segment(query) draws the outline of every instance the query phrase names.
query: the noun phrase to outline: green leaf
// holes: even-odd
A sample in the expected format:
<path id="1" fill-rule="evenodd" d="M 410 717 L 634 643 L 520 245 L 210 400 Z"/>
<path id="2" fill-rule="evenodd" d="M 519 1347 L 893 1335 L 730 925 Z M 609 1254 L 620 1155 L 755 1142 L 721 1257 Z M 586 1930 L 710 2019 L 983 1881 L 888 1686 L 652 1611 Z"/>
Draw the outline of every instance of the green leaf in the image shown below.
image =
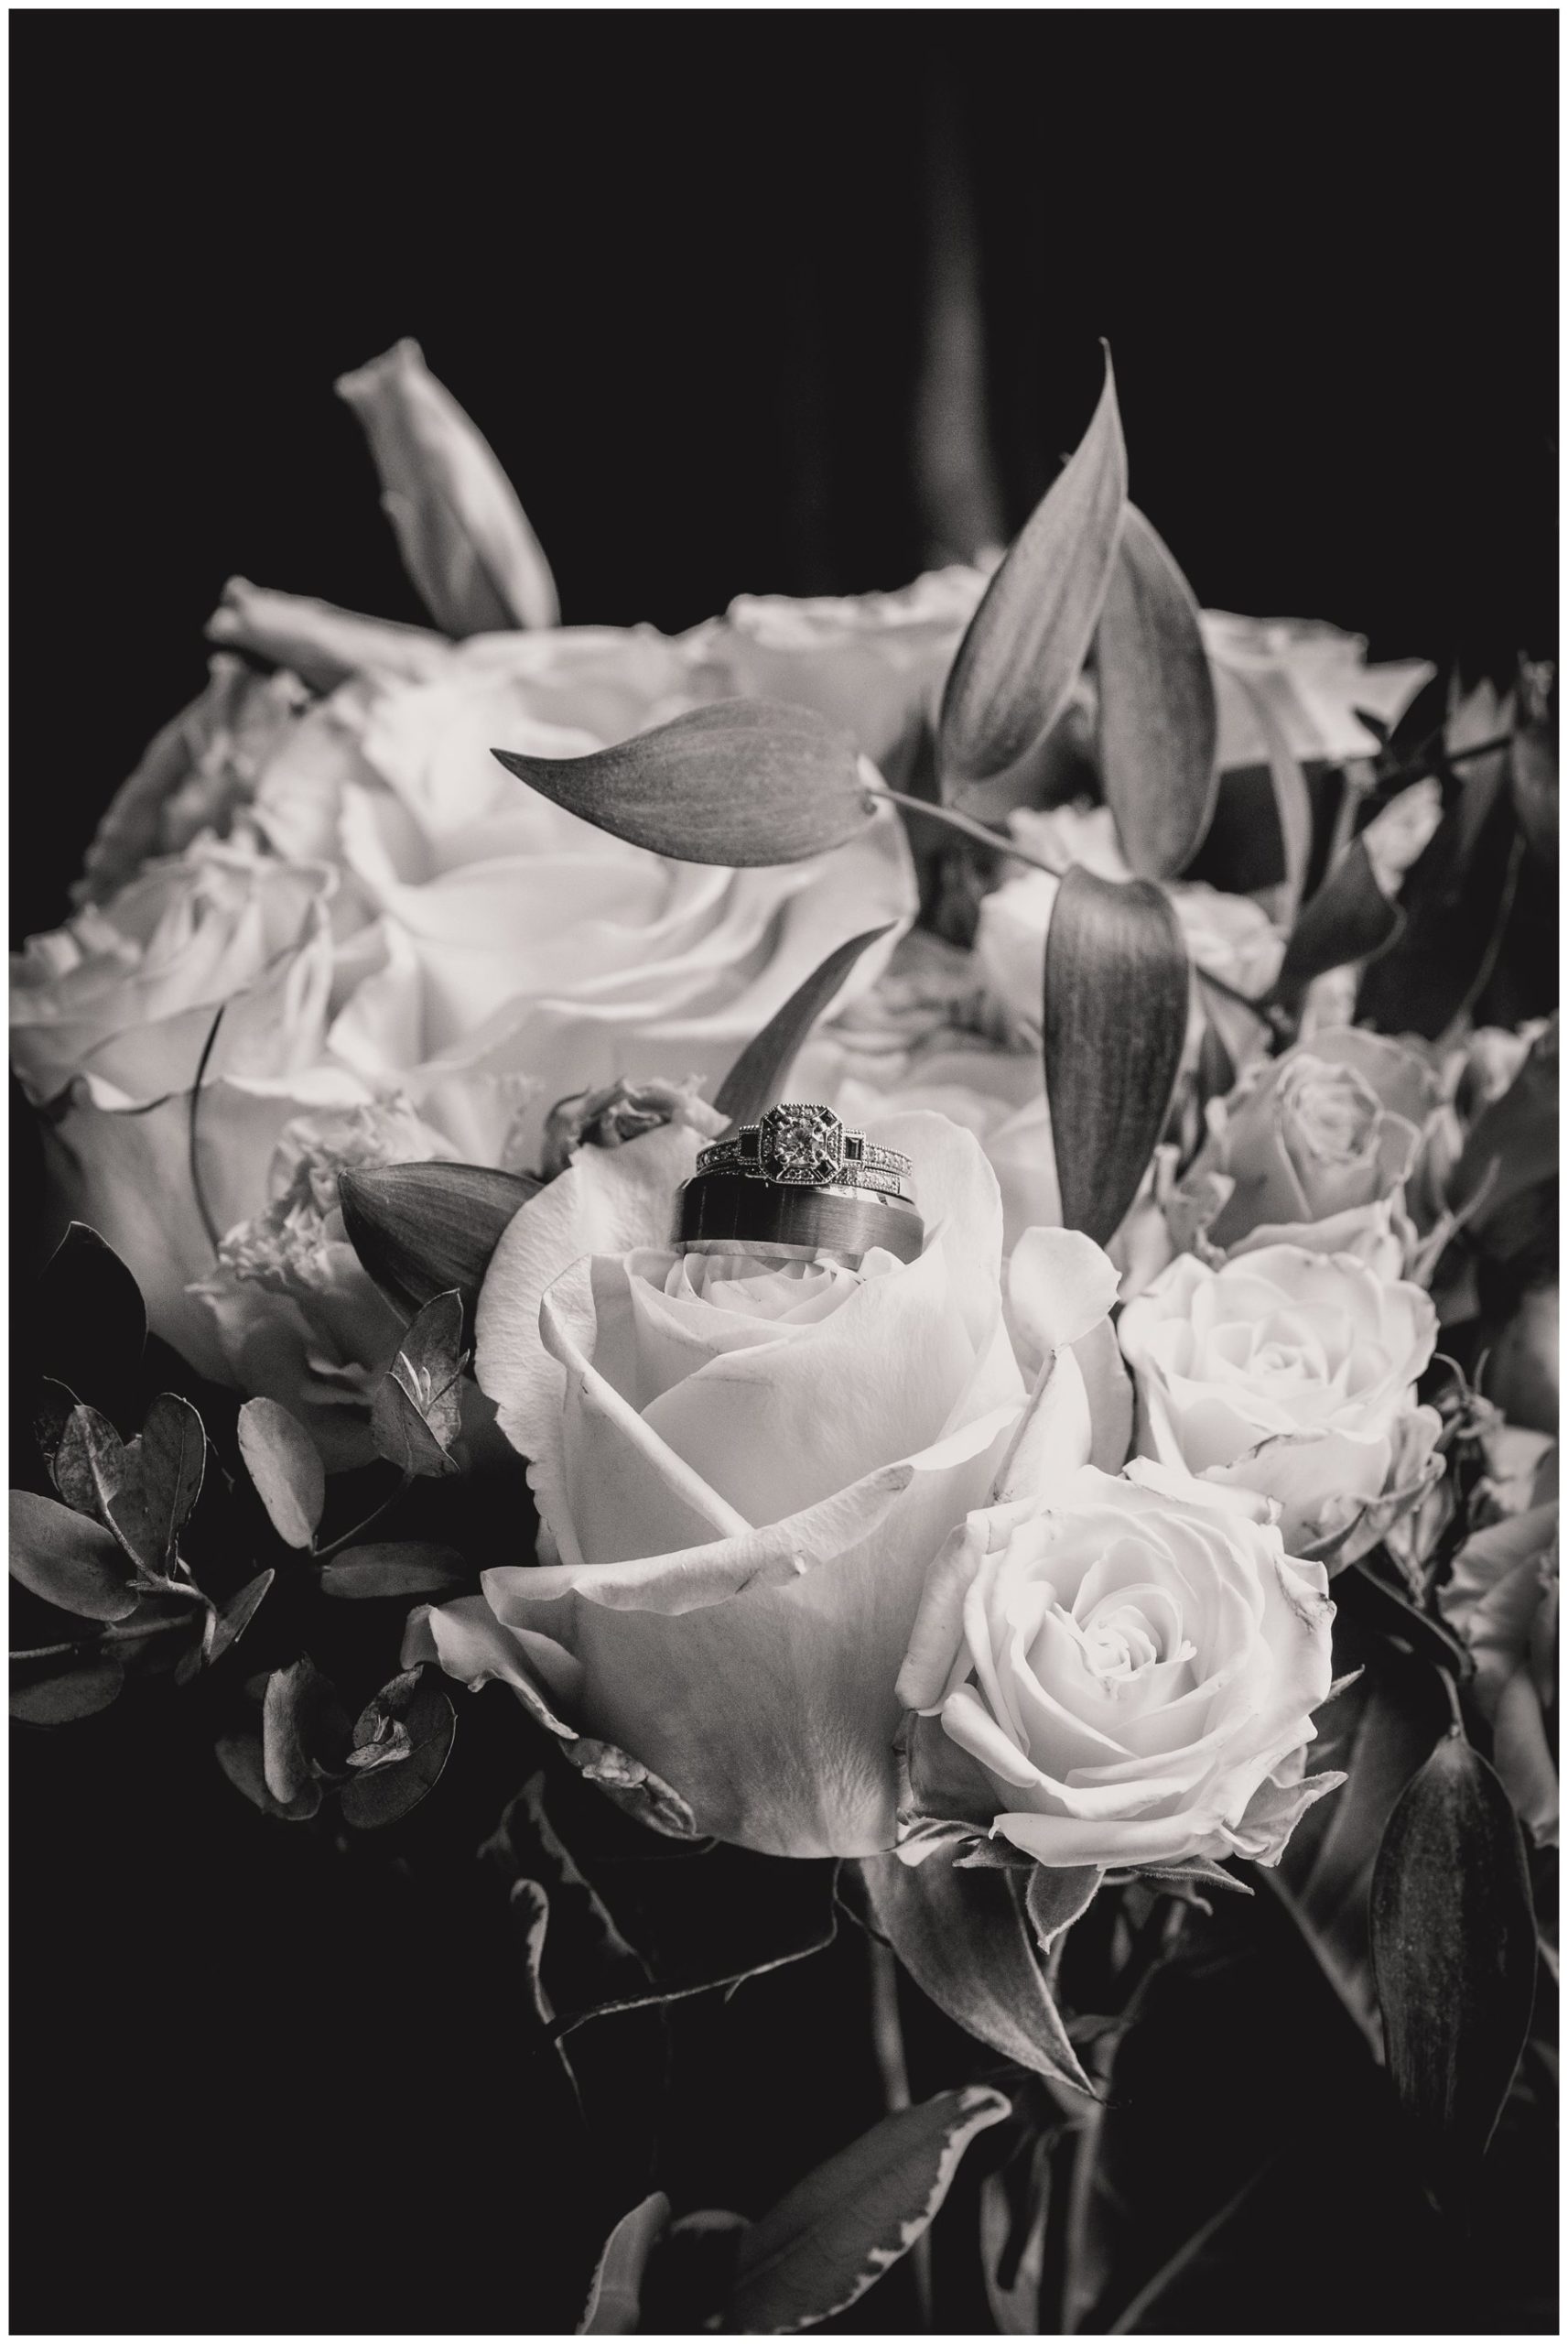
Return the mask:
<path id="1" fill-rule="evenodd" d="M 118 1655 L 104 1653 L 73 1663 L 29 1683 L 12 1683 L 9 1711 L 14 1720 L 27 1724 L 50 1726 L 71 1722 L 111 1707 L 123 1689 L 126 1677 Z"/>
<path id="2" fill-rule="evenodd" d="M 1257 689 L 1243 670 L 1230 670 L 1231 679 L 1248 700 L 1264 743 L 1281 844 L 1282 875 L 1273 914 L 1277 927 L 1292 933 L 1298 917 L 1311 856 L 1314 829 L 1313 805 L 1304 773 L 1266 695 Z"/>
<path id="3" fill-rule="evenodd" d="M 58 1380 L 40 1376 L 32 1421 L 34 1433 L 45 1465 L 53 1480 L 55 1460 L 72 1412 L 80 1404 L 75 1394 Z"/>
<path id="4" fill-rule="evenodd" d="M 440 1293 L 456 1289 L 463 1298 L 466 1339 L 471 1340 L 477 1297 L 500 1238 L 521 1206 L 538 1192 L 542 1184 L 535 1178 L 481 1167 L 432 1162 L 405 1164 L 340 1175 L 339 1194 L 346 1232 L 368 1275 L 397 1309 L 411 1316 Z"/>
<path id="5" fill-rule="evenodd" d="M 1390 949 L 1404 925 L 1400 906 L 1384 895 L 1378 883 L 1363 841 L 1357 839 L 1346 849 L 1314 896 L 1302 909 L 1290 937 L 1271 999 L 1287 997 L 1330 970 L 1376 957 Z"/>
<path id="6" fill-rule="evenodd" d="M 1084 440 L 1024 526 L 992 579 L 959 646 L 946 686 L 937 743 L 938 774 L 945 801 L 1006 771 L 1042 741 L 1061 713 L 1084 665 L 1107 594 L 1126 503 L 1126 456 L 1108 348 L 1102 393 Z"/>
<path id="7" fill-rule="evenodd" d="M 1448 1188 L 1448 1204 L 1456 1210 L 1486 1188 L 1475 1220 L 1479 1227 L 1529 1188 L 1557 1175 L 1559 1153 L 1559 1028 L 1555 1016 L 1548 1029 L 1537 1037 L 1510 1087 L 1484 1108 L 1472 1124 Z"/>
<path id="8" fill-rule="evenodd" d="M 889 933 L 893 923 L 887 923 L 847 940 L 827 954 L 741 1052 L 730 1069 L 714 1100 L 715 1110 L 736 1124 L 755 1121 L 780 1098 L 791 1069 L 810 1031 L 832 1002 L 859 957 L 871 944 Z"/>
<path id="9" fill-rule="evenodd" d="M 36 1322 L 41 1344 L 38 1368 L 124 1422 L 133 1418 L 146 1332 L 146 1308 L 134 1275 L 112 1247 L 90 1226 L 74 1221 L 43 1270 L 36 1300 Z"/>
<path id="10" fill-rule="evenodd" d="M 1115 1233 L 1135 1196 L 1165 1126 L 1185 1039 L 1191 976 L 1182 930 L 1165 894 L 1149 881 L 1110 882 L 1074 864 L 1062 879 L 1051 913 L 1044 956 L 1044 1047 L 1046 1087 L 1065 1225 L 1104 1243 Z"/>
<path id="11" fill-rule="evenodd" d="M 253 1398 L 240 1409 L 237 1430 L 241 1454 L 276 1532 L 287 1546 L 298 1549 L 309 1546 L 325 1506 L 326 1474 L 321 1460 L 308 1431 L 280 1404 L 268 1398 Z"/>
<path id="12" fill-rule="evenodd" d="M 979 2209 L 980 2252 L 988 2304 L 999 2334 L 1039 2335 L 1046 2230 L 1051 2205 L 1051 2134 L 1026 2139 L 1018 2154 L 1003 2170 L 986 2175 L 981 2184 Z"/>
<path id="13" fill-rule="evenodd" d="M 1404 876 L 1400 891 L 1402 929 L 1364 975 L 1357 1000 L 1356 1019 L 1387 1032 L 1411 1033 L 1434 1041 L 1469 1007 L 1485 987 L 1500 945 L 1524 851 L 1507 787 L 1509 754 L 1506 749 L 1465 765 L 1460 792 L 1422 853 Z"/>
<path id="14" fill-rule="evenodd" d="M 464 1310 L 461 1294 L 449 1289 L 422 1307 L 406 1331 L 396 1355 L 372 1404 L 371 1433 L 378 1452 L 408 1474 L 436 1476 L 456 1472 L 458 1467 L 449 1452 L 461 1430 L 461 1375 Z"/>
<path id="15" fill-rule="evenodd" d="M 9 1566 L 12 1575 L 37 1596 L 77 1616 L 108 1622 L 124 1620 L 135 1608 L 138 1595 L 130 1583 L 123 1550 L 106 1529 L 68 1506 L 32 1492 L 13 1490 L 9 1501 Z"/>
<path id="16" fill-rule="evenodd" d="M 344 1820 L 359 1829 L 381 1828 L 403 1818 L 429 1793 L 444 1770 L 455 1735 L 456 1715 L 451 1702 L 438 1680 L 410 1670 L 384 1687 L 362 1713 L 354 1727 L 353 1748 L 356 1753 L 371 1748 L 393 1728 L 402 1728 L 407 1749 L 395 1763 L 362 1771 L 341 1790 L 341 1806 Z"/>
<path id="17" fill-rule="evenodd" d="M 460 1554 L 451 1546 L 424 1542 L 372 1543 L 348 1549 L 322 1568 L 319 1580 L 323 1592 L 342 1599 L 362 1601 L 386 1598 L 404 1599 L 448 1591 L 469 1583 L 473 1574 Z"/>
<path id="18" fill-rule="evenodd" d="M 611 2232 L 595 2268 L 577 2335 L 638 2333 L 643 2281 L 651 2252 L 670 2225 L 670 2202 L 663 2193 L 655 2191 L 620 2219 Z"/>
<path id="19" fill-rule="evenodd" d="M 1492 2135 L 1528 2035 L 1537 1967 L 1536 1930 L 1524 1843 L 1513 1807 L 1495 1772 L 1454 1727 L 1404 1791 L 1382 1836 L 1371 1889 L 1371 1950 L 1391 2079 L 1420 2141 L 1435 2195 L 1445 2203 L 1471 2184 Z"/>
<path id="20" fill-rule="evenodd" d="M 277 1801 L 267 1785 L 262 1741 L 253 1735 L 231 1735 L 221 1738 L 215 1745 L 215 1755 L 229 1782 L 263 1812 L 278 1819 L 308 1820 L 319 1811 L 322 1796 L 320 1785 L 313 1778 L 304 1781 L 296 1796 L 287 1802 Z"/>
<path id="21" fill-rule="evenodd" d="M 1197 605 L 1185 579 L 1163 542 L 1137 507 L 1129 504 L 1095 637 L 1099 704 L 1099 755 L 1103 787 L 1125 856 L 1135 874 L 1152 879 L 1173 878 L 1185 869 L 1207 833 L 1218 791 L 1217 712 L 1212 676 L 1199 625 Z"/>
<path id="22" fill-rule="evenodd" d="M 1077 2060 L 1036 1958 L 1017 1873 L 1011 1868 L 974 1868 L 956 1864 L 952 1849 L 937 1846 L 914 1867 L 892 1853 L 861 1860 L 874 1922 L 923 1991 L 968 2033 L 1032 2071 L 1092 2097 L 1093 2086 Z M 1076 1883 L 1079 1912 L 1086 1907 L 1100 1878 L 1097 1871 L 1073 1871 L 1062 1882 Z"/>
<path id="23" fill-rule="evenodd" d="M 1011 2103 L 1000 2091 L 972 2085 L 891 2114 L 804 2179 L 741 2237 L 727 2328 L 751 2333 L 792 2333 L 819 2324 L 853 2305 L 924 2236 L 944 2202 L 965 2152 L 977 2134 L 1011 2115 Z"/>
<path id="24" fill-rule="evenodd" d="M 165 1392 L 155 1398 L 146 1413 L 140 1438 L 142 1497 L 152 1541 L 162 1557 L 171 1558 L 180 1531 L 200 1496 L 205 1470 L 206 1437 L 198 1410 L 178 1394 Z"/>
<path id="25" fill-rule="evenodd" d="M 618 838 L 677 860 L 734 867 L 784 864 L 804 860 L 841 844 L 865 828 L 874 811 L 851 734 L 813 711 L 795 704 L 736 699 L 698 708 L 617 745 L 576 758 L 544 758 L 496 750 L 492 753 L 512 773 L 555 803 Z"/>
<path id="26" fill-rule="evenodd" d="M 273 1799 L 285 1807 L 292 1807 L 322 1774 L 338 1771 L 349 1742 L 349 1730 L 334 1688 L 306 1655 L 299 1660 L 268 1676 L 263 1704 L 262 1753 L 264 1779 Z"/>
<path id="27" fill-rule="evenodd" d="M 254 1577 L 217 1612 L 206 1659 L 209 1666 L 215 1665 L 243 1633 L 270 1589 L 276 1573 L 270 1567 Z"/>

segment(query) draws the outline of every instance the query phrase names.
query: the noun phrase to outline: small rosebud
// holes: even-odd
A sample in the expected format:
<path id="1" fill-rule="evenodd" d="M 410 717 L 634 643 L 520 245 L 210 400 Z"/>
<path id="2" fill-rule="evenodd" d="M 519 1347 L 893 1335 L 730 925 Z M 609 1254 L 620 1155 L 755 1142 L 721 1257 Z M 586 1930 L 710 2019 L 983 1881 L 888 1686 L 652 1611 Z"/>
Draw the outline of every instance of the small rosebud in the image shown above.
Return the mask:
<path id="1" fill-rule="evenodd" d="M 405 566 L 438 626 L 454 637 L 521 627 L 551 628 L 559 623 L 555 582 L 542 548 L 501 465 L 465 412 L 427 368 L 418 343 L 406 338 L 368 364 L 340 378 L 335 386 L 364 427 L 383 484 L 383 505 L 396 534 Z"/>
<path id="2" fill-rule="evenodd" d="M 449 645 L 433 631 L 362 615 L 315 599 L 257 587 L 242 577 L 228 580 L 222 600 L 204 629 L 208 640 L 276 662 L 319 690 L 329 691 L 351 675 L 361 670 L 418 680 L 431 678 L 449 656 Z"/>
<path id="3" fill-rule="evenodd" d="M 597 1091 L 573 1094 L 557 1102 L 546 1121 L 541 1167 L 543 1180 L 549 1181 L 566 1170 L 573 1156 L 585 1145 L 611 1149 L 676 1120 L 689 1106 L 695 1088 L 691 1082 L 678 1084 L 655 1078 L 633 1084 L 622 1078 Z"/>

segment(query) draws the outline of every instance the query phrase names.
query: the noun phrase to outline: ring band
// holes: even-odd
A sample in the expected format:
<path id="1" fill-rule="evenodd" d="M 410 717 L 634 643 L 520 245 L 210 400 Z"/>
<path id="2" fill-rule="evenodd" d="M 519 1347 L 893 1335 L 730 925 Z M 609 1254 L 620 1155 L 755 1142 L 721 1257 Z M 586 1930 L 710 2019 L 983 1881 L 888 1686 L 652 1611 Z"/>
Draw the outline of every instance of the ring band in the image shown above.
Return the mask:
<path id="1" fill-rule="evenodd" d="M 679 1189 L 674 1243 L 686 1250 L 706 1249 L 738 1243 L 847 1256 L 856 1263 L 875 1246 L 885 1249 L 904 1264 L 917 1259 L 923 1248 L 925 1226 L 914 1204 L 902 1196 L 838 1185 L 788 1186 L 729 1169 L 696 1173 Z"/>
<path id="2" fill-rule="evenodd" d="M 784 1187 L 818 1188 L 838 1186 L 903 1198 L 903 1181 L 913 1170 L 910 1158 L 901 1152 L 868 1141 L 862 1133 L 846 1131 L 838 1116 L 827 1107 L 803 1103 L 782 1103 L 768 1110 L 761 1118 L 700 1150 L 696 1166 L 699 1174 L 726 1171 Z"/>

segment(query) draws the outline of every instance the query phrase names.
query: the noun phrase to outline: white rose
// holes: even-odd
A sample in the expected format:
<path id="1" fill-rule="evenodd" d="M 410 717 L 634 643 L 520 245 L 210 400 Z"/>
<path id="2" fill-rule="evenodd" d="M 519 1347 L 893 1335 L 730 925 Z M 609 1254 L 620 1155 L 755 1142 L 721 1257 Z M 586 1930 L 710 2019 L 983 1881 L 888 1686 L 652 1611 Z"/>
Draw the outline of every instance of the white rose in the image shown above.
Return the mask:
<path id="1" fill-rule="evenodd" d="M 1443 1470 L 1433 1448 L 1442 1426 L 1436 1410 L 1415 1404 L 1414 1383 L 1433 1356 L 1438 1322 L 1430 1298 L 1415 1285 L 1384 1278 L 1361 1258 L 1280 1244 L 1248 1253 L 1215 1269 L 1192 1255 L 1180 1256 L 1123 1310 L 1118 1333 L 1138 1389 L 1138 1451 L 1211 1482 L 1260 1492 L 1279 1502 L 1285 1546 L 1292 1554 L 1322 1553 L 1339 1567 L 1370 1548 L 1393 1521 L 1416 1504 Z"/>
<path id="2" fill-rule="evenodd" d="M 480 1599 L 416 1618 L 406 1653 L 430 1653 L 470 1683 L 498 1675 L 533 1704 L 552 1701 L 569 1726 L 618 1745 L 676 1788 L 705 1830 L 769 1853 L 858 1855 L 892 1845 L 895 1801 L 896 1677 L 928 1563 L 953 1527 L 986 1493 L 1025 1398 L 1001 1313 L 998 1194 L 975 1142 L 931 1114 L 885 1120 L 874 1136 L 910 1154 L 927 1233 L 923 1254 L 907 1265 L 874 1250 L 857 1271 L 731 1255 L 681 1257 L 667 1244 L 676 1185 L 691 1171 L 701 1130 L 675 1125 L 608 1152 L 587 1150 L 511 1222 L 486 1277 L 478 1312 L 478 1374 L 507 1437 L 530 1460 L 547 1567 L 490 1569 Z"/>
<path id="3" fill-rule="evenodd" d="M 1303 1809 L 1343 1776 L 1303 1777 L 1312 1712 L 1330 1690 L 1332 1617 L 1323 1565 L 1289 1557 L 1264 1500 L 1239 1491 L 1217 1491 L 1142 1462 L 1116 1478 L 1086 1463 L 1088 1419 L 1081 1412 L 1076 1435 L 1065 1433 L 1036 1492 L 970 1514 L 932 1569 L 899 1683 L 900 1698 L 919 1715 L 908 1749 L 910 1797 L 916 1814 L 983 1826 L 1049 1867 L 1141 1867 L 1240 1856 L 1273 1864 Z"/>

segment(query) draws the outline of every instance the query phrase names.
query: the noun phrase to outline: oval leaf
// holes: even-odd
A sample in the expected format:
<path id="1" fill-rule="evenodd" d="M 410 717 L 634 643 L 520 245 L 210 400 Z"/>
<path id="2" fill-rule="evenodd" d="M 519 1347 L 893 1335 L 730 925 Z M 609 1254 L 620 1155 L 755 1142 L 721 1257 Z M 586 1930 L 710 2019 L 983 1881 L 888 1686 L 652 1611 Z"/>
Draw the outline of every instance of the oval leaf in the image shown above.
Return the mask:
<path id="1" fill-rule="evenodd" d="M 441 1291 L 457 1290 L 464 1301 L 466 1339 L 471 1340 L 473 1313 L 481 1286 L 501 1236 L 520 1207 L 539 1191 L 538 1180 L 482 1167 L 432 1162 L 404 1164 L 340 1176 L 339 1193 L 346 1232 L 366 1272 L 398 1310 L 414 1314 Z"/>
<path id="2" fill-rule="evenodd" d="M 275 1570 L 269 1568 L 254 1577 L 230 1600 L 216 1615 L 211 1644 L 206 1657 L 209 1665 L 214 1665 L 243 1633 L 268 1591 L 276 1576 Z"/>
<path id="3" fill-rule="evenodd" d="M 1291 934 L 1273 993 L 1284 998 L 1333 969 L 1377 957 L 1391 946 L 1403 928 L 1403 913 L 1380 889 L 1364 842 L 1357 839 L 1343 852 L 1311 901 L 1303 909 Z"/>
<path id="4" fill-rule="evenodd" d="M 1455 1729 L 1439 1745 L 1405 1790 L 1384 1831 L 1372 1877 L 1370 1948 L 1393 2085 L 1422 2141 L 1436 2195 L 1444 2198 L 1471 2179 L 1490 2140 L 1526 2040 L 1533 2001 L 1538 1946 L 1525 1851 L 1517 1816 L 1496 1773 Z"/>
<path id="5" fill-rule="evenodd" d="M 1131 1203 L 1165 1126 L 1184 1043 L 1191 975 L 1181 928 L 1164 893 L 1147 880 L 1118 884 L 1075 864 L 1065 873 L 1051 911 L 1044 959 L 1044 1048 L 1046 1086 L 1065 1227 L 1081 1230 L 1102 1245 L 1113 1235 Z"/>
<path id="6" fill-rule="evenodd" d="M 1217 701 L 1195 598 L 1173 556 L 1141 511 L 1128 505 L 1095 639 L 1099 706 L 1099 754 L 1104 795 L 1114 814 L 1123 852 L 1135 874 L 1155 879 L 1177 876 L 1198 851 L 1212 819 L 1218 787 Z"/>
<path id="7" fill-rule="evenodd" d="M 863 1860 L 862 1872 L 876 1924 L 923 1991 L 970 2035 L 1033 2072 L 1092 2095 L 1093 2087 L 1079 2063 L 1045 1984 L 1022 1907 L 1023 1895 L 1012 1867 L 969 1868 L 956 1864 L 953 1847 L 938 1847 L 914 1867 L 893 1853 Z M 1099 1882 L 1097 1871 L 1072 1871 L 1062 1877 L 1076 1883 L 1081 1912 Z M 1054 1926 L 1065 1926 L 1073 1915 L 1063 1910 Z"/>
<path id="8" fill-rule="evenodd" d="M 12 1575 L 33 1593 L 61 1609 L 85 1618 L 112 1622 L 124 1619 L 135 1610 L 137 1600 L 120 1546 L 105 1528 L 66 1505 L 29 1492 L 11 1491 L 9 1502 L 9 1565 Z"/>
<path id="9" fill-rule="evenodd" d="M 206 1439 L 200 1416 L 191 1404 L 171 1392 L 156 1396 L 147 1412 L 141 1435 L 141 1470 L 143 1501 L 150 1538 L 162 1557 L 171 1556 L 180 1531 L 200 1496 L 205 1468 Z"/>
<path id="10" fill-rule="evenodd" d="M 735 1060 L 714 1099 L 715 1109 L 737 1124 L 757 1120 L 766 1109 L 779 1100 L 795 1060 L 815 1024 L 831 1004 L 855 963 L 867 948 L 889 933 L 893 923 L 887 923 L 845 941 L 824 958 Z"/>
<path id="11" fill-rule="evenodd" d="M 308 1547 L 314 1535 L 325 1503 L 325 1468 L 307 1429 L 282 1405 L 265 1397 L 249 1400 L 238 1414 L 238 1438 L 242 1455 L 276 1534 L 292 1548 Z"/>
<path id="12" fill-rule="evenodd" d="M 795 704 L 736 699 L 701 707 L 608 749 L 575 758 L 542 758 L 493 750 L 503 765 L 559 806 L 624 841 L 678 860 L 727 866 L 774 865 L 797 862 L 838 846 L 864 828 L 874 813 L 851 734 L 811 710 Z"/>
<path id="13" fill-rule="evenodd" d="M 1012 2113 L 1009 2099 L 988 2087 L 970 2086 L 892 2113 L 798 2184 L 740 2239 L 734 2288 L 725 2325 L 748 2333 L 793 2333 L 819 2323 L 854 2304 L 924 2236 L 946 2198 L 967 2146 L 979 2132 Z"/>
<path id="14" fill-rule="evenodd" d="M 431 1680 L 419 1683 L 394 1721 L 406 1733 L 407 1751 L 395 1763 L 359 1773 L 342 1790 L 340 1806 L 345 1821 L 360 1829 L 382 1828 L 400 1819 L 415 1807 L 435 1785 L 446 1765 L 455 1734 L 456 1712 L 440 1683 Z M 356 1748 L 366 1747 L 356 1727 Z"/>
<path id="15" fill-rule="evenodd" d="M 1126 454 L 1108 348 L 1104 385 L 1094 416 L 1080 445 L 1022 530 L 993 577 L 959 646 L 946 685 L 937 744 L 938 773 L 945 800 L 1007 770 L 1043 739 L 1060 714 L 1085 662 L 1106 597 L 1126 503 Z"/>
<path id="16" fill-rule="evenodd" d="M 22 1723 L 49 1726 L 66 1723 L 100 1712 L 113 1704 L 123 1689 L 125 1680 L 124 1666 L 116 1654 L 102 1654 L 26 1685 L 13 1685 L 10 1696 L 10 1715 Z"/>
<path id="17" fill-rule="evenodd" d="M 638 2333 L 643 2280 L 651 2252 L 670 2225 L 670 2203 L 662 2192 L 654 2192 L 621 2219 L 611 2232 L 594 2271 L 584 2309 L 576 2331 L 579 2335 Z"/>
<path id="18" fill-rule="evenodd" d="M 323 1568 L 319 1580 L 323 1592 L 347 1600 L 401 1599 L 446 1592 L 468 1583 L 473 1578 L 461 1555 L 450 1546 L 420 1542 L 372 1543 L 348 1549 Z"/>

